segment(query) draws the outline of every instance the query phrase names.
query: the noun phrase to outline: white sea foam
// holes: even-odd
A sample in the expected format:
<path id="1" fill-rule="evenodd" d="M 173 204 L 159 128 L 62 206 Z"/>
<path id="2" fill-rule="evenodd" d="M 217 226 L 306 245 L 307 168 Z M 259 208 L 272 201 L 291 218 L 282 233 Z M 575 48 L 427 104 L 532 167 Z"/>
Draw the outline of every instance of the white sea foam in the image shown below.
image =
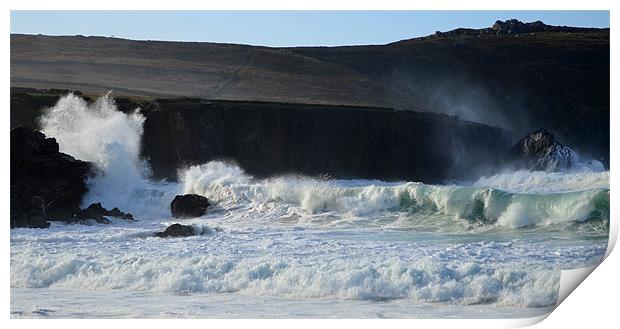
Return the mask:
<path id="1" fill-rule="evenodd" d="M 413 262 L 376 258 L 323 258 L 320 254 L 302 258 L 288 258 L 276 259 L 268 257 L 238 259 L 213 255 L 200 255 L 176 257 L 163 257 L 126 254 L 122 255 L 107 255 L 94 258 L 72 254 L 53 254 L 43 257 L 34 253 L 25 253 L 11 257 L 11 286 L 16 287 L 56 288 L 86 290 L 125 289 L 164 292 L 223 293 L 239 292 L 260 296 L 265 295 L 301 298 L 375 299 L 395 299 L 410 298 L 423 302 L 463 304 L 496 303 L 502 305 L 533 307 L 552 305 L 557 297 L 560 271 L 526 264 L 507 268 L 499 266 L 481 266 L 474 263 L 442 264 L 426 259 Z"/>

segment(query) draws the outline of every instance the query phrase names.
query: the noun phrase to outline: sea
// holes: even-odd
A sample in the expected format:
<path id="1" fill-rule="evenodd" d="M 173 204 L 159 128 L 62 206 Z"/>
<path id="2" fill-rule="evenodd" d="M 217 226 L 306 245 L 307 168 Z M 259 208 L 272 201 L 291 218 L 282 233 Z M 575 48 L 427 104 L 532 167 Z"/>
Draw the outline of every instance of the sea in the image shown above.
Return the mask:
<path id="1" fill-rule="evenodd" d="M 70 224 L 54 221 L 48 229 L 15 228 L 10 231 L 10 309 L 12 318 L 525 318 L 550 313 L 558 299 L 561 270 L 594 266 L 603 260 L 609 241 L 609 172 L 599 167 L 560 172 L 505 171 L 468 181 L 431 185 L 415 182 L 387 182 L 375 180 L 340 180 L 289 174 L 270 178 L 253 178 L 232 161 L 214 161 L 178 170 L 178 183 L 152 180 L 147 162 L 139 156 L 144 117 L 138 109 L 130 114 L 118 111 L 110 94 L 90 104 L 77 95 L 67 94 L 40 119 L 43 133 L 58 140 L 60 151 L 96 164 L 98 172 L 87 181 L 89 189 L 82 206 L 99 201 L 106 208 L 117 207 L 134 215 L 135 222 L 110 217 L 111 224 Z M 170 203 L 177 194 L 202 194 L 213 203 L 203 217 L 177 220 L 170 215 Z M 160 238 L 153 235 L 175 222 L 193 226 L 197 236 Z"/>

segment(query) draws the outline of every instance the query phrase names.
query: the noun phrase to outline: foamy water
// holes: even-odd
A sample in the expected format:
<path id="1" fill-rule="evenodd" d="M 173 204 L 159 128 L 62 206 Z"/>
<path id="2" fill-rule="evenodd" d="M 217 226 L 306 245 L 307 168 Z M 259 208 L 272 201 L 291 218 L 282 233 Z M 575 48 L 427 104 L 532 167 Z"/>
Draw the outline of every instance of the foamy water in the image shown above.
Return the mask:
<path id="1" fill-rule="evenodd" d="M 61 99 L 42 121 L 44 134 L 57 138 L 62 151 L 96 163 L 101 173 L 88 183 L 90 190 L 83 203 L 97 202 L 134 213 L 136 223 L 112 219 L 112 224 L 70 225 L 54 222 L 49 230 L 11 229 L 11 316 L 110 317 L 162 316 L 223 317 L 359 316 L 362 309 L 373 317 L 433 317 L 437 316 L 514 317 L 543 314 L 558 298 L 560 270 L 593 265 L 602 260 L 607 244 L 609 216 L 609 172 L 586 171 L 567 173 L 517 172 L 488 177 L 467 185 L 427 185 L 418 183 L 357 180 L 322 180 L 296 176 L 255 179 L 232 163 L 213 162 L 180 170 L 180 183 L 150 182 L 148 169 L 139 156 L 139 144 L 144 118 L 138 111 L 129 114 L 119 113 L 109 95 L 90 105 L 72 94 Z M 215 202 L 205 217 L 180 221 L 170 218 L 169 203 L 179 193 L 197 193 Z M 193 225 L 201 235 L 184 238 L 157 239 L 152 234 L 175 222 Z M 89 295 L 102 299 L 95 311 L 78 312 L 75 305 L 90 305 Z M 187 309 L 189 302 L 205 307 Z M 123 303 L 120 297 L 137 302 Z M 267 309 L 260 305 L 279 305 Z"/>

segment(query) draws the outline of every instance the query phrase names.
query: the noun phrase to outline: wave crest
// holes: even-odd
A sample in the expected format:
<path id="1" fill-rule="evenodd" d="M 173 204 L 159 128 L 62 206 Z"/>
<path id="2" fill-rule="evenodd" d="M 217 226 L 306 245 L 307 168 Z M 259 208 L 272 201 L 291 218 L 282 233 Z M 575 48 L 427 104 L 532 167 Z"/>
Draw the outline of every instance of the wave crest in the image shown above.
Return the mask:
<path id="1" fill-rule="evenodd" d="M 245 175 L 242 170 L 234 165 L 217 162 L 212 162 L 208 164 L 189 168 L 182 177 L 185 192 L 201 194 L 209 198 L 220 201 L 225 206 L 242 202 L 257 208 L 267 204 L 278 204 L 284 207 L 293 207 L 295 211 L 312 215 L 329 213 L 351 218 L 366 217 L 379 217 L 391 212 L 404 212 L 414 215 L 442 214 L 456 219 L 514 228 L 587 221 L 598 219 L 609 220 L 609 190 L 604 188 L 564 193 L 542 194 L 513 193 L 494 188 L 484 187 L 427 185 L 419 183 L 386 183 L 378 181 L 323 181 L 301 177 L 281 177 L 263 180 L 255 180 Z M 453 225 L 447 221 L 445 225 Z"/>

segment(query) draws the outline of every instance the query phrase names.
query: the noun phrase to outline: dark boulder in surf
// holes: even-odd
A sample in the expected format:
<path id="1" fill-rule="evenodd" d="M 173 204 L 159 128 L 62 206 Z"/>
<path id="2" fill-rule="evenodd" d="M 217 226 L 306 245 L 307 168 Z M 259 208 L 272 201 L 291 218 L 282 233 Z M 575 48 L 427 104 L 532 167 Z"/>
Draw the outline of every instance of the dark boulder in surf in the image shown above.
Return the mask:
<path id="1" fill-rule="evenodd" d="M 578 157 L 576 153 L 568 147 L 558 142 L 552 133 L 544 129 L 541 129 L 527 135 L 513 146 L 510 152 L 510 157 L 518 168 L 522 168 L 530 170 L 540 170 L 553 171 L 565 169 L 569 169 L 576 165 L 578 161 Z"/>
<path id="2" fill-rule="evenodd" d="M 134 218 L 132 214 L 130 213 L 126 213 L 122 212 L 119 208 L 116 207 L 111 210 L 108 210 L 106 215 L 108 216 L 115 217 L 128 220 L 134 220 Z"/>
<path id="3" fill-rule="evenodd" d="M 47 220 L 64 220 L 72 218 L 78 211 L 82 197 L 87 191 L 85 180 L 93 168 L 91 163 L 76 159 L 66 154 L 59 152 L 59 146 L 54 138 L 46 138 L 44 134 L 27 127 L 19 126 L 10 131 L 10 148 L 11 228 L 18 227 L 31 227 L 42 228 L 50 226 Z"/>
<path id="4" fill-rule="evenodd" d="M 171 213 L 173 217 L 178 218 L 188 218 L 199 217 L 205 214 L 207 209 L 210 205 L 209 200 L 205 197 L 199 195 L 193 194 L 187 194 L 185 195 L 177 195 L 171 203 Z"/>
<path id="5" fill-rule="evenodd" d="M 108 224 L 110 223 L 108 219 L 104 217 L 103 213 L 107 212 L 105 208 L 102 207 L 100 203 L 93 203 L 86 208 L 81 210 L 76 214 L 75 219 L 80 220 L 85 220 L 92 219 L 99 223 Z"/>
<path id="6" fill-rule="evenodd" d="M 111 222 L 105 217 L 115 217 L 129 220 L 133 220 L 133 216 L 129 213 L 125 213 L 121 211 L 116 207 L 111 210 L 108 210 L 99 203 L 93 203 L 86 208 L 81 210 L 76 214 L 75 219 L 78 221 L 92 219 L 99 223 L 108 224 Z"/>
<path id="7" fill-rule="evenodd" d="M 163 232 L 159 232 L 154 235 L 161 238 L 170 237 L 183 237 L 195 235 L 196 233 L 193 227 L 191 226 L 179 224 L 178 223 L 170 226 L 166 228 Z"/>

